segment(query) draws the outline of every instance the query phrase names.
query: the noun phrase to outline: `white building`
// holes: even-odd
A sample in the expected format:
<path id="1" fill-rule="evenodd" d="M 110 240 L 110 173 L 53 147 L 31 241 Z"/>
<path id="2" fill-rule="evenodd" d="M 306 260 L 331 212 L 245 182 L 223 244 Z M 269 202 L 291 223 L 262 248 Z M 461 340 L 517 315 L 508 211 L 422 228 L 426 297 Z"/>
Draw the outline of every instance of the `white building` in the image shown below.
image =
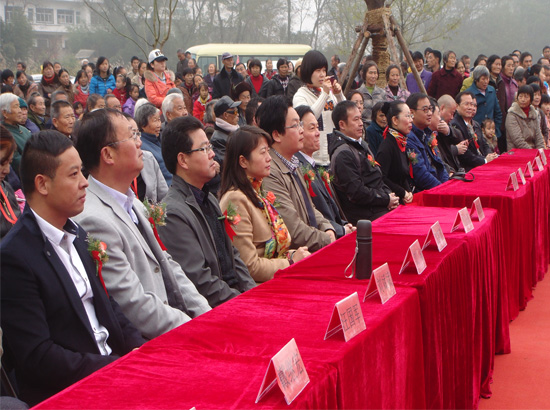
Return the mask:
<path id="1" fill-rule="evenodd" d="M 50 50 L 56 55 L 62 53 L 66 47 L 67 33 L 68 29 L 83 23 L 87 25 L 91 24 L 91 12 L 85 5 L 82 0 L 0 0 L 0 19 L 7 22 L 10 20 L 12 13 L 16 10 L 22 10 L 31 24 L 35 33 L 34 40 L 34 46 L 42 50 Z"/>

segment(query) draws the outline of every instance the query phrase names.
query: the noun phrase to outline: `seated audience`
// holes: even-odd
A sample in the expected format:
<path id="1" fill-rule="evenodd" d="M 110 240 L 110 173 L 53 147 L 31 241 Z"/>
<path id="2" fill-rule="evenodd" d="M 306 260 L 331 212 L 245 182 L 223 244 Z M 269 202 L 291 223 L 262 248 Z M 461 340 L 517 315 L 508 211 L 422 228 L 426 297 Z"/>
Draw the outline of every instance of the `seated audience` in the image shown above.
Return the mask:
<path id="1" fill-rule="evenodd" d="M 213 150 L 203 130 L 202 122 L 193 117 L 183 117 L 170 122 L 163 133 L 162 150 L 166 165 L 173 175 L 173 182 L 165 199 L 166 205 L 166 225 L 159 228 L 160 237 L 166 245 L 168 251 L 181 266 L 185 266 L 186 274 L 195 285 L 197 289 L 208 301 L 211 307 L 215 307 L 252 288 L 255 284 L 225 229 L 227 223 L 224 218 L 230 217 L 222 214 L 217 200 L 204 185 L 216 175 Z"/>
<path id="2" fill-rule="evenodd" d="M 78 130 L 77 147 L 83 161 L 83 165 L 90 175 L 84 211 L 76 218 L 93 236 L 106 244 L 110 260 L 103 267 L 103 276 L 108 292 L 120 305 L 125 314 L 147 339 L 151 339 L 172 329 L 209 310 L 207 300 L 198 293 L 194 285 L 186 276 L 182 269 L 163 248 L 153 232 L 157 223 L 162 223 L 162 218 L 155 220 L 152 214 L 135 197 L 130 185 L 143 168 L 141 141 L 123 114 L 115 110 L 105 109 L 86 114 Z"/>
<path id="3" fill-rule="evenodd" d="M 386 101 L 390 101 L 399 100 L 404 102 L 410 94 L 410 92 L 400 86 L 401 70 L 399 66 L 394 63 L 387 68 L 386 73 L 386 79 L 387 85 L 385 89 L 386 97 Z"/>
<path id="4" fill-rule="evenodd" d="M 46 114 L 46 107 L 44 98 L 38 93 L 34 93 L 27 99 L 28 109 L 28 120 L 34 123 L 39 130 L 47 129 L 45 116 Z"/>
<path id="5" fill-rule="evenodd" d="M 371 124 L 367 127 L 366 132 L 366 141 L 369 147 L 376 157 L 378 149 L 383 139 L 383 133 L 387 126 L 387 119 L 382 109 L 384 105 L 384 101 L 376 103 L 372 109 L 372 120 Z"/>
<path id="6" fill-rule="evenodd" d="M 270 173 L 270 165 L 272 161 L 269 151 L 272 139 L 267 133 L 256 127 L 246 126 L 229 136 L 226 155 L 228 164 L 223 169 L 220 206 L 229 216 L 232 209 L 240 217 L 232 216 L 231 227 L 235 233 L 233 241 L 255 282 L 264 282 L 273 278 L 274 272 L 285 268 L 309 255 L 307 247 L 301 247 L 296 250 L 291 249 L 292 238 L 282 217 L 275 206 L 279 198 L 271 192 L 267 192 L 261 183 Z"/>
<path id="7" fill-rule="evenodd" d="M 11 134 L 15 140 L 17 147 L 14 154 L 13 163 L 13 168 L 16 174 L 19 175 L 19 166 L 21 159 L 22 152 L 26 142 L 30 138 L 31 134 L 29 130 L 21 125 L 22 115 L 18 97 L 15 94 L 5 93 L 0 96 L 0 117 L 1 123 Z"/>
<path id="8" fill-rule="evenodd" d="M 0 219 L 0 241 L 4 238 L 19 218 L 21 213 L 14 190 L 6 178 L 10 172 L 10 167 L 16 148 L 16 144 L 14 139 L 10 132 L 2 125 L 0 125 L 0 189 L 2 193 L 0 200 L 0 208 L 1 212 Z"/>
<path id="9" fill-rule="evenodd" d="M 362 116 L 363 114 L 363 120 L 366 124 L 370 124 L 374 122 L 376 118 L 372 111 L 375 105 L 386 100 L 385 90 L 377 86 L 377 82 L 379 77 L 379 70 L 377 64 L 373 61 L 369 61 L 362 67 L 362 78 L 364 82 L 358 90 L 363 94 L 364 102 Z"/>
<path id="10" fill-rule="evenodd" d="M 67 101 L 61 100 L 52 103 L 51 110 L 51 117 L 52 121 L 53 129 L 58 131 L 70 139 L 74 142 L 73 133 L 76 118 L 74 112 L 72 105 Z"/>
<path id="11" fill-rule="evenodd" d="M 139 333 L 122 312 L 118 304 L 105 292 L 96 273 L 96 263 L 88 252 L 87 232 L 70 219 L 82 211 L 88 183 L 81 172 L 81 160 L 71 141 L 56 131 L 46 130 L 32 136 L 25 147 L 21 165 L 21 173 L 27 206 L 22 216 L 0 245 L 1 283 L 1 323 L 8 362 L 13 365 L 21 399 L 30 404 L 34 405 L 85 377 L 141 345 L 144 341 Z"/>
<path id="12" fill-rule="evenodd" d="M 441 156 L 450 174 L 459 171 L 463 173 L 464 169 L 461 164 L 458 156 L 464 154 L 468 147 L 468 142 L 462 139 L 457 130 L 449 125 L 455 114 L 457 106 L 456 101 L 449 95 L 443 95 L 437 102 L 439 109 L 440 121 L 435 124 L 433 122 L 430 128 L 437 131 L 437 137 L 438 145 Z"/>
<path id="13" fill-rule="evenodd" d="M 513 103 L 508 112 L 506 124 L 507 145 L 508 149 L 517 148 L 523 148 L 527 149 L 534 148 L 545 148 L 544 140 L 539 123 L 539 118 L 537 110 L 532 104 L 534 92 L 531 86 L 525 85 L 518 89 L 517 101 Z"/>
<path id="14" fill-rule="evenodd" d="M 383 181 L 383 175 L 367 143 L 361 140 L 362 132 L 362 116 L 356 105 L 349 101 L 343 101 L 336 106 L 331 116 L 335 126 L 332 137 L 329 141 L 329 153 L 331 157 L 331 174 L 334 175 L 333 185 L 343 211 L 349 222 L 356 226 L 358 220 L 365 219 L 374 220 L 399 206 L 399 199 Z"/>

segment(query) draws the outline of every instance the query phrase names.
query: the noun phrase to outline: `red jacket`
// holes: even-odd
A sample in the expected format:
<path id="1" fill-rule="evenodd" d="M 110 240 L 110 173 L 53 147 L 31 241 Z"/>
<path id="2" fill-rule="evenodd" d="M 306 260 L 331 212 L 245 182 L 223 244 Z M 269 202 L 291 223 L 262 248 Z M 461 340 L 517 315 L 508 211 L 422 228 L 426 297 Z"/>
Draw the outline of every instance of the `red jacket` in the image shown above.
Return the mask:
<path id="1" fill-rule="evenodd" d="M 86 108 L 87 100 L 89 96 L 89 93 L 86 94 L 82 92 L 81 87 L 82 86 L 78 85 L 76 86 L 76 90 L 74 94 L 74 102 L 78 102 L 82 103 L 83 107 Z"/>
<path id="2" fill-rule="evenodd" d="M 145 73 L 145 92 L 149 101 L 158 108 L 160 109 L 163 101 L 167 94 L 168 90 L 175 87 L 175 85 L 168 70 L 165 73 L 166 82 L 165 83 L 153 72 L 148 69 Z"/>
<path id="3" fill-rule="evenodd" d="M 207 103 L 213 99 L 209 93 L 206 104 L 203 104 L 200 100 L 200 96 L 194 103 L 192 115 L 197 118 L 202 122 L 204 123 L 203 120 L 206 107 Z"/>
<path id="4" fill-rule="evenodd" d="M 122 105 L 124 105 L 128 98 L 128 96 L 125 89 L 121 90 L 120 90 L 116 88 L 113 91 L 113 95 L 115 95 Z"/>
<path id="5" fill-rule="evenodd" d="M 433 73 L 427 92 L 429 96 L 439 99 L 443 95 L 447 94 L 453 97 L 453 98 L 459 93 L 462 86 L 463 79 L 459 72 L 455 69 L 450 72 L 448 72 L 443 68 Z"/>

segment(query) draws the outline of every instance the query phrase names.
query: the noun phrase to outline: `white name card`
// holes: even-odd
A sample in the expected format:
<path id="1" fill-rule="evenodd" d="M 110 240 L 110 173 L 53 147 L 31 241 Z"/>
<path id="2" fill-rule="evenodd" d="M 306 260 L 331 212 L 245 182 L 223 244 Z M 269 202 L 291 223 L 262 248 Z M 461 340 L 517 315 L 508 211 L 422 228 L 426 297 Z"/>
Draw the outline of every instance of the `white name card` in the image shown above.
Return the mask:
<path id="1" fill-rule="evenodd" d="M 368 298 L 378 293 L 382 304 L 384 304 L 393 297 L 396 293 L 395 287 L 392 279 L 388 263 L 385 264 L 374 270 L 370 280 L 366 291 L 363 300 L 363 302 Z"/>
<path id="2" fill-rule="evenodd" d="M 277 384 L 283 393 L 288 406 L 301 393 L 310 380 L 299 352 L 294 337 L 271 359 L 256 400 L 256 404 Z"/>
<path id="3" fill-rule="evenodd" d="M 464 228 L 466 234 L 467 233 L 473 230 L 474 226 L 472 220 L 466 206 L 458 211 L 451 229 L 451 233 L 459 229 L 461 222 Z"/>
<path id="4" fill-rule="evenodd" d="M 513 191 L 517 191 L 519 188 L 516 171 L 515 173 L 514 171 L 509 177 L 506 188 L 506 192 L 507 191 L 512 187 Z"/>
<path id="5" fill-rule="evenodd" d="M 518 173 L 520 177 L 520 179 L 522 183 L 522 185 L 526 185 L 526 180 L 522 169 L 520 167 L 518 170 Z"/>
<path id="6" fill-rule="evenodd" d="M 359 300 L 357 292 L 356 292 L 335 304 L 324 339 L 330 338 L 330 337 L 343 330 L 345 342 L 350 340 L 366 329 L 366 327 Z"/>
<path id="7" fill-rule="evenodd" d="M 542 160 L 542 163 L 545 165 L 547 165 L 547 159 L 544 149 L 540 148 L 539 151 L 540 156 Z"/>
<path id="8" fill-rule="evenodd" d="M 541 157 L 536 157 L 536 159 L 535 159 L 538 170 L 539 171 L 543 171 L 544 167 L 541 161 Z"/>
<path id="9" fill-rule="evenodd" d="M 534 175 L 533 167 L 531 161 L 528 161 L 526 171 L 525 170 L 525 175 L 532 178 Z"/>
<path id="10" fill-rule="evenodd" d="M 482 207 L 480 198 L 478 197 L 473 201 L 471 210 L 470 215 L 477 215 L 478 220 L 481 221 L 485 218 L 483 207 Z"/>
<path id="11" fill-rule="evenodd" d="M 448 245 L 445 238 L 441 227 L 439 221 L 436 221 L 431 227 L 427 235 L 421 250 L 425 250 L 432 242 L 434 239 L 439 252 L 440 252 Z"/>
<path id="12" fill-rule="evenodd" d="M 419 275 L 426 269 L 427 265 L 424 257 L 418 240 L 415 240 L 412 245 L 408 249 L 406 255 L 401 268 L 399 274 L 403 273 L 410 263 L 411 259 L 412 259 L 415 265 L 418 275 Z"/>

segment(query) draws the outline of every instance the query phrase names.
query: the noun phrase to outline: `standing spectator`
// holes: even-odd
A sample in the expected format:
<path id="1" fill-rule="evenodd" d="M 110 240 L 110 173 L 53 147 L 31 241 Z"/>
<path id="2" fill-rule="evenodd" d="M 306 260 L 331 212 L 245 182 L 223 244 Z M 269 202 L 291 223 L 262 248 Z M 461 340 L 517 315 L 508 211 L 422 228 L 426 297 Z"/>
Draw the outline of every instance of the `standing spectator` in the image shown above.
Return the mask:
<path id="1" fill-rule="evenodd" d="M 424 59 L 421 53 L 417 51 L 412 54 L 413 61 L 415 66 L 422 81 L 426 90 L 428 89 L 432 77 L 432 73 L 424 69 Z M 406 81 L 407 88 L 410 93 L 420 92 L 420 88 L 419 88 L 413 73 L 412 72 L 407 74 Z"/>
<path id="2" fill-rule="evenodd" d="M 41 130 L 47 129 L 45 114 L 46 114 L 46 110 L 45 99 L 38 93 L 34 93 L 28 98 L 27 102 L 29 110 L 28 113 L 28 120 L 31 121 Z"/>
<path id="3" fill-rule="evenodd" d="M 441 66 L 441 52 L 437 50 L 431 50 L 427 53 L 426 58 L 427 70 L 433 73 L 434 73 L 440 70 Z"/>
<path id="4" fill-rule="evenodd" d="M 232 88 L 244 80 L 242 76 L 233 68 L 233 56 L 230 52 L 226 52 L 222 54 L 222 62 L 224 66 L 220 73 L 215 77 L 214 82 L 213 93 L 212 97 L 215 99 L 218 99 L 224 96 L 230 96 Z"/>
<path id="5" fill-rule="evenodd" d="M 289 68 L 288 61 L 284 58 L 280 58 L 277 62 L 277 73 L 273 75 L 271 79 L 268 84 L 267 92 L 266 96 L 268 97 L 274 95 L 282 95 L 286 96 L 288 84 L 290 79 L 289 74 Z"/>
<path id="6" fill-rule="evenodd" d="M 265 76 L 261 74 L 262 65 L 259 59 L 253 58 L 249 64 L 249 68 L 251 75 L 247 77 L 245 81 L 249 83 L 252 88 L 251 93 L 252 97 L 260 96 L 265 98 L 267 93 L 267 88 L 269 80 Z"/>
<path id="7" fill-rule="evenodd" d="M 244 81 L 237 85 L 232 91 L 232 99 L 237 102 L 238 100 L 242 103 L 238 106 L 239 116 L 238 123 L 239 127 L 247 124 L 245 114 L 246 108 L 251 98 L 252 87 L 248 82 Z"/>
<path id="8" fill-rule="evenodd" d="M 248 77 L 248 73 L 244 63 L 242 62 L 238 62 L 235 68 L 235 69 L 241 76 L 244 80 L 245 79 Z"/>
<path id="9" fill-rule="evenodd" d="M 194 103 L 193 110 L 193 116 L 197 118 L 204 123 L 203 119 L 206 109 L 207 103 L 213 99 L 209 93 L 209 88 L 207 82 L 202 82 L 199 86 L 199 95 L 197 99 Z"/>
<path id="10" fill-rule="evenodd" d="M 17 84 L 14 89 L 14 94 L 26 100 L 35 92 L 38 92 L 38 84 L 30 81 L 24 71 L 17 71 L 16 78 Z"/>
<path id="11" fill-rule="evenodd" d="M 0 96 L 0 118 L 1 122 L 14 138 L 17 146 L 14 156 L 13 163 L 13 168 L 16 174 L 19 176 L 19 167 L 24 146 L 31 135 L 30 131 L 26 128 L 20 125 L 22 118 L 22 114 L 19 102 L 19 97 L 10 93 L 5 93 Z"/>
<path id="12" fill-rule="evenodd" d="M 405 89 L 401 88 L 400 83 L 401 71 L 399 65 L 393 64 L 387 68 L 386 73 L 386 77 L 387 85 L 385 89 L 386 101 L 390 101 L 399 100 L 404 102 L 411 93 Z"/>
<path id="13" fill-rule="evenodd" d="M 129 98 L 130 90 L 132 84 L 129 78 L 121 73 L 116 76 L 116 87 L 113 91 L 113 93 L 117 98 L 123 106 L 128 98 Z"/>
<path id="14" fill-rule="evenodd" d="M 5 85 L 9 85 L 9 86 L 13 87 L 14 83 L 14 76 L 13 71 L 10 70 L 10 69 L 6 69 L 2 71 L 1 76 L 2 84 Z"/>
<path id="15" fill-rule="evenodd" d="M 500 56 L 495 55 L 491 55 L 487 61 L 487 68 L 490 74 L 489 85 L 493 87 L 497 90 L 498 86 L 501 81 L 500 74 L 502 70 L 502 65 Z"/>
<path id="16" fill-rule="evenodd" d="M 443 95 L 448 94 L 455 97 L 460 91 L 463 82 L 463 78 L 455 68 L 456 62 L 456 54 L 452 51 L 446 51 L 443 56 L 444 67 L 433 73 L 431 81 L 427 90 L 428 95 L 437 99 Z"/>
<path id="17" fill-rule="evenodd" d="M 217 72 L 215 64 L 212 63 L 208 65 L 208 69 L 207 73 L 204 77 L 204 81 L 208 84 L 209 89 L 209 93 L 213 93 L 214 80 L 216 76 Z"/>
<path id="18" fill-rule="evenodd" d="M 100 56 L 97 61 L 96 68 L 93 76 L 90 82 L 90 94 L 98 94 L 103 97 L 107 94 L 111 93 L 116 87 L 115 79 L 110 70 L 110 65 L 108 60 L 105 56 Z"/>
<path id="19" fill-rule="evenodd" d="M 322 118 L 323 111 L 332 111 L 338 102 L 345 100 L 340 84 L 336 81 L 326 76 L 328 66 L 328 62 L 322 53 L 316 50 L 310 50 L 304 55 L 301 67 L 301 72 L 302 80 L 306 85 L 300 88 L 294 96 L 292 102 L 294 107 L 305 105 L 311 108 L 319 124 L 319 129 L 324 130 Z M 276 77 L 270 81 L 275 81 Z"/>
<path id="20" fill-rule="evenodd" d="M 49 120 L 49 110 L 51 103 L 51 94 L 58 89 L 60 85 L 58 77 L 54 70 L 52 63 L 48 61 L 44 61 L 42 68 L 42 78 L 38 86 L 38 91 L 44 98 L 46 106 L 46 116 Z"/>
<path id="21" fill-rule="evenodd" d="M 500 74 L 501 81 L 499 83 L 497 89 L 497 97 L 502 115 L 502 122 L 500 128 L 501 137 L 498 141 L 499 149 L 502 154 L 507 150 L 506 142 L 507 144 L 506 129 L 506 119 L 509 109 L 514 101 L 518 89 L 518 85 L 516 81 L 513 77 L 514 69 L 514 62 L 512 56 L 504 56 L 501 60 L 502 70 Z"/>
<path id="22" fill-rule="evenodd" d="M 305 85 L 301 78 L 301 73 L 303 58 L 299 58 L 296 63 L 295 74 L 290 78 L 289 83 L 287 87 L 287 99 L 291 102 L 298 89 Z"/>
<path id="23" fill-rule="evenodd" d="M 371 124 L 375 118 L 372 113 L 373 107 L 379 102 L 383 102 L 386 98 L 386 94 L 385 90 L 377 86 L 377 82 L 379 77 L 379 70 L 377 64 L 372 60 L 365 63 L 362 70 L 363 85 L 357 90 L 362 93 L 364 101 L 362 114 L 364 124 Z"/>
<path id="24" fill-rule="evenodd" d="M 267 59 L 265 63 L 266 65 L 266 69 L 264 73 L 267 79 L 270 80 L 274 77 L 273 76 L 278 72 L 275 70 L 273 70 L 273 63 L 271 59 Z"/>
<path id="25" fill-rule="evenodd" d="M 164 97 L 166 97 L 168 90 L 176 86 L 170 76 L 170 74 L 166 69 L 166 61 L 168 60 L 158 48 L 150 52 L 148 58 L 149 64 L 148 69 L 145 73 L 145 91 L 147 98 L 155 107 L 160 108 Z"/>
<path id="26" fill-rule="evenodd" d="M 74 86 L 71 82 L 69 74 L 67 70 L 63 68 L 59 70 L 58 75 L 60 85 L 56 91 L 64 91 L 67 96 L 68 101 L 72 105 L 74 101 L 75 97 Z"/>
<path id="27" fill-rule="evenodd" d="M 188 62 L 187 57 L 186 59 L 186 54 L 183 49 L 178 49 L 177 52 L 177 56 L 178 60 L 176 70 L 176 74 L 179 74 L 183 76 L 183 68 L 187 68 Z"/>
<path id="28" fill-rule="evenodd" d="M 465 76 L 463 77 L 468 77 L 470 73 L 470 68 L 471 60 L 469 56 L 467 55 L 463 55 L 462 57 L 461 55 L 460 61 L 463 63 L 465 71 Z"/>
<path id="29" fill-rule="evenodd" d="M 75 85 L 74 102 L 80 102 L 85 108 L 90 93 L 89 80 L 84 70 L 78 70 L 75 80 Z"/>
<path id="30" fill-rule="evenodd" d="M 131 83 L 138 85 L 140 91 L 145 88 L 144 87 L 145 83 L 145 78 L 144 76 L 147 69 L 147 63 L 144 61 L 140 61 L 138 67 L 138 73 L 134 75 L 131 79 Z"/>
<path id="31" fill-rule="evenodd" d="M 338 55 L 333 55 L 331 58 L 331 67 L 329 71 L 328 69 L 327 76 L 332 76 L 337 82 L 338 80 L 338 64 L 340 63 L 340 59 Z"/>
<path id="32" fill-rule="evenodd" d="M 495 89 L 489 85 L 489 78 L 490 74 L 488 68 L 483 66 L 477 66 L 472 73 L 474 84 L 466 90 L 473 93 L 477 103 L 477 111 L 474 120 L 480 124 L 487 118 L 492 119 L 496 125 L 497 138 L 500 139 L 501 135 L 502 113 L 499 106 Z"/>
<path id="33" fill-rule="evenodd" d="M 522 52 L 519 58 L 519 62 L 522 67 L 527 70 L 528 69 L 530 68 L 533 62 L 532 54 L 528 52 Z"/>
<path id="34" fill-rule="evenodd" d="M 188 67 L 183 70 L 183 82 L 177 87 L 182 91 L 185 104 L 188 112 L 193 112 L 193 95 L 195 92 L 194 76 L 192 68 Z"/>
<path id="35" fill-rule="evenodd" d="M 140 60 L 137 56 L 133 56 L 131 59 L 131 69 L 127 76 L 130 78 L 138 74 L 139 70 L 139 66 Z"/>
<path id="36" fill-rule="evenodd" d="M 21 61 L 18 61 L 16 67 L 18 71 L 21 71 L 26 72 L 26 69 L 27 67 L 25 63 Z"/>
<path id="37" fill-rule="evenodd" d="M 214 107 L 214 112 L 216 117 L 215 122 L 215 130 L 210 140 L 213 146 L 214 151 L 216 155 L 215 159 L 220 165 L 220 169 L 223 169 L 223 164 L 225 156 L 225 152 L 227 143 L 227 138 L 231 132 L 238 130 L 238 108 L 242 103 L 239 101 L 233 101 L 229 96 L 224 96 L 218 100 Z"/>
<path id="38" fill-rule="evenodd" d="M 507 138 L 507 143 L 508 149 L 517 148 L 525 149 L 540 148 L 545 148 L 544 138 L 541 132 L 539 116 L 536 108 L 532 105 L 534 94 L 532 87 L 528 85 L 518 88 L 517 102 L 514 102 L 509 110 L 506 122 Z"/>

